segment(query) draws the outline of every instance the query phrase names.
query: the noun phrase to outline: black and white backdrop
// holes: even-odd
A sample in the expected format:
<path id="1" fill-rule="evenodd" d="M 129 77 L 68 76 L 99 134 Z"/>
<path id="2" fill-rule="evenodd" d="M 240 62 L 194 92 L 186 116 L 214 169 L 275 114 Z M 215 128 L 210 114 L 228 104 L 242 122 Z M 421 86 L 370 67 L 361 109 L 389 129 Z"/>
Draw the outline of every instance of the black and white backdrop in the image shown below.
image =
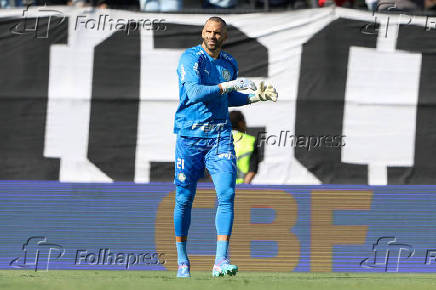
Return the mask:
<path id="1" fill-rule="evenodd" d="M 260 103 L 238 108 L 244 112 L 249 127 L 265 128 L 265 136 L 270 137 L 264 145 L 264 157 L 254 184 L 434 184 L 436 180 L 436 42 L 435 19 L 401 14 L 385 14 L 334 8 L 263 14 L 222 15 L 231 26 L 226 50 L 239 61 L 240 76 L 256 80 L 267 79 L 277 87 L 280 100 L 276 103 Z M 79 182 L 102 182 L 123 181 L 146 182 L 172 180 L 175 142 L 172 130 L 174 115 L 178 102 L 177 63 L 183 49 L 199 44 L 202 25 L 210 15 L 154 14 L 109 10 L 98 11 L 59 7 L 47 12 L 35 7 L 26 15 L 20 10 L 0 11 L 0 180 L 53 180 Z M 133 29 L 127 33 L 109 26 L 99 27 L 84 23 L 90 19 L 98 20 L 104 18 L 138 21 L 158 19 L 160 27 Z M 310 148 L 299 143 L 277 141 L 284 135 L 306 138 L 342 138 L 342 146 L 322 146 Z M 39 30 L 32 32 L 29 25 L 37 20 Z"/>

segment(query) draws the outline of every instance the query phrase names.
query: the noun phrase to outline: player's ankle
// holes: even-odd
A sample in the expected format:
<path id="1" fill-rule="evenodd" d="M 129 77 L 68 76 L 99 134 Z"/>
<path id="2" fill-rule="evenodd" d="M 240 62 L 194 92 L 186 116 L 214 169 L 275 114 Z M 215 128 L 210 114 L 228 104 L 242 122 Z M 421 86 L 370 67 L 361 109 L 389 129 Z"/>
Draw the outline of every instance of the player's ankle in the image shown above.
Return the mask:
<path id="1" fill-rule="evenodd" d="M 219 256 L 221 257 L 216 257 L 215 260 L 215 265 L 220 265 L 226 262 L 227 260 L 228 262 L 228 258 L 227 257 Z"/>
<path id="2" fill-rule="evenodd" d="M 179 266 L 184 265 L 190 266 L 190 261 L 188 260 L 178 260 L 178 264 Z"/>

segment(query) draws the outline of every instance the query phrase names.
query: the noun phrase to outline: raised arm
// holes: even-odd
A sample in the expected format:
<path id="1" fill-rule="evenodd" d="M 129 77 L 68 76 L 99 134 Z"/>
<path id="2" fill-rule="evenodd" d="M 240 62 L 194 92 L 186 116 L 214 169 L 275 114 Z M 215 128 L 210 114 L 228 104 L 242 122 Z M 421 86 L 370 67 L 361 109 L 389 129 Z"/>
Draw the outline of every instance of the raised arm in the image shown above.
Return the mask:
<path id="1" fill-rule="evenodd" d="M 186 91 L 187 96 L 189 100 L 193 103 L 201 102 L 205 102 L 213 98 L 221 96 L 221 88 L 217 85 L 205 85 L 201 84 L 201 77 L 199 67 L 199 60 L 197 56 L 189 53 L 184 53 L 181 57 L 179 63 L 177 71 L 180 83 Z"/>
<path id="2" fill-rule="evenodd" d="M 204 85 L 202 83 L 199 65 L 199 60 L 197 56 L 185 52 L 180 59 L 177 71 L 179 77 L 180 83 L 186 91 L 187 97 L 192 103 L 201 102 L 206 102 L 214 98 L 222 96 L 224 94 L 228 94 L 235 93 L 234 90 L 244 90 L 250 88 L 254 90 L 256 87 L 254 83 L 250 80 L 243 78 L 221 83 L 217 85 Z M 234 102 L 237 106 L 247 104 L 246 97 L 242 97 L 238 94 L 236 94 L 236 98 Z"/>

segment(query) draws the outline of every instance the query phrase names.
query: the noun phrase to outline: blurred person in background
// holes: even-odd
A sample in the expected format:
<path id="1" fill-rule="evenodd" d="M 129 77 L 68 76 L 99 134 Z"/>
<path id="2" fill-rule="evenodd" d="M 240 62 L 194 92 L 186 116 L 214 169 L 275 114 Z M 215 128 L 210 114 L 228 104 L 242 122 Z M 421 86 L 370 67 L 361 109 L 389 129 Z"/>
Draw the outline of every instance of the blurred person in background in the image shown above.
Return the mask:
<path id="1" fill-rule="evenodd" d="M 425 0 L 424 5 L 424 9 L 426 10 L 435 11 L 436 9 L 436 0 Z"/>
<path id="2" fill-rule="evenodd" d="M 100 9 L 104 9 L 108 8 L 113 9 L 119 9 L 138 10 L 139 8 L 139 0 L 87 0 L 86 2 L 90 3 L 91 5 L 92 6 Z M 75 1 L 77 0 L 72 0 Z"/>
<path id="3" fill-rule="evenodd" d="M 85 0 L 72 0 L 71 3 L 71 5 L 78 7 L 83 7 L 87 6 L 87 1 Z"/>
<path id="4" fill-rule="evenodd" d="M 333 0 L 335 1 L 329 0 L 318 0 L 318 3 L 319 7 L 331 6 L 328 4 L 334 4 L 339 7 L 350 8 L 352 8 L 354 5 L 354 0 Z"/>
<path id="5" fill-rule="evenodd" d="M 7 8 L 16 7 L 20 7 L 24 6 L 22 0 L 0 0 L 0 8 Z M 32 1 L 28 1 L 30 5 L 32 2 Z"/>
<path id="6" fill-rule="evenodd" d="M 38 6 L 51 5 L 67 5 L 69 1 L 67 0 L 34 0 L 33 3 L 33 4 Z M 27 1 L 26 3 L 33 2 L 31 1 Z"/>
<path id="7" fill-rule="evenodd" d="M 27 0 L 26 4 L 33 4 L 37 6 L 52 5 L 70 5 L 80 7 L 90 6 L 95 7 L 102 9 L 106 8 L 117 9 L 122 9 L 139 10 L 139 0 L 33 0 L 29 1 Z"/>
<path id="8" fill-rule="evenodd" d="M 182 9 L 183 5 L 183 4 L 182 0 L 140 0 L 140 9 L 144 11 L 178 11 Z"/>
<path id="9" fill-rule="evenodd" d="M 8 8 L 10 7 L 9 2 L 9 0 L 0 0 L 0 8 Z"/>
<path id="10" fill-rule="evenodd" d="M 255 146 L 258 144 L 255 137 L 245 133 L 246 131 L 246 123 L 244 115 L 241 111 L 230 111 L 230 120 L 232 124 L 232 133 L 237 162 L 237 176 L 236 183 L 239 184 L 245 183 L 246 184 L 250 184 L 258 171 L 258 167 L 260 159 L 259 152 L 259 146 Z"/>
<path id="11" fill-rule="evenodd" d="M 365 4 L 366 4 L 369 11 L 375 11 L 377 10 L 378 0 L 365 0 Z"/>
<path id="12" fill-rule="evenodd" d="M 140 6 L 139 0 L 106 0 L 104 1 L 97 1 L 97 6 L 100 8 L 121 9 L 136 10 L 139 10 Z"/>
<path id="13" fill-rule="evenodd" d="M 307 4 L 306 0 L 267 0 L 268 8 L 275 9 L 301 9 L 308 8 L 308 4 Z M 257 0 L 256 3 L 255 7 L 258 8 L 265 8 L 265 0 Z"/>
<path id="14" fill-rule="evenodd" d="M 230 9 L 235 8 L 238 3 L 238 0 L 202 0 L 202 7 L 206 9 Z"/>

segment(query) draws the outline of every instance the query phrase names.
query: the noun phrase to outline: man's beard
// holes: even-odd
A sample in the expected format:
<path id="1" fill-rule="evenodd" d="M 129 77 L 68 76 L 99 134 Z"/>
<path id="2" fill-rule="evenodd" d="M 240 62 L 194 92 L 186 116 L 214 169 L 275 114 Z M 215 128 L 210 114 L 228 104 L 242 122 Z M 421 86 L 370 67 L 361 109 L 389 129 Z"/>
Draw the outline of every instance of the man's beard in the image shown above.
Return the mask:
<path id="1" fill-rule="evenodd" d="M 217 42 L 216 42 L 214 47 L 210 47 L 207 42 L 208 41 L 204 41 L 204 43 L 207 49 L 211 51 L 215 51 L 220 49 L 221 47 L 221 45 Z"/>

